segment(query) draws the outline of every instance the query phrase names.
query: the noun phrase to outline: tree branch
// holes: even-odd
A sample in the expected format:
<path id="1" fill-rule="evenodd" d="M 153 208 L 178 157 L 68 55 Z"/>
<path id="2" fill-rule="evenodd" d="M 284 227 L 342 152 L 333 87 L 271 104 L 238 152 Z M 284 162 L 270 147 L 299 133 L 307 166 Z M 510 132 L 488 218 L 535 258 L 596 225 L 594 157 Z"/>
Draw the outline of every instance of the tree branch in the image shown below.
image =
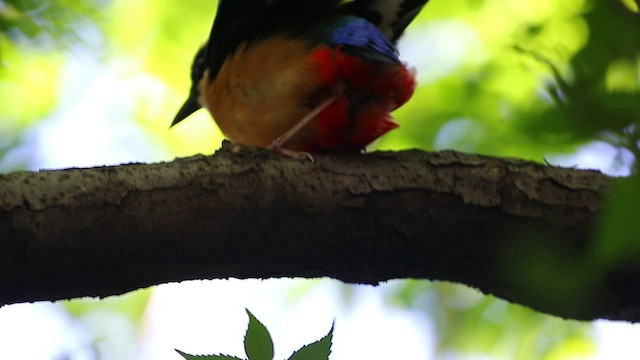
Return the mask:
<path id="1" fill-rule="evenodd" d="M 131 164 L 114 167 L 14 173 L 0 176 L 0 303 L 59 299 L 83 296 L 107 296 L 166 282 L 206 278 L 330 277 L 349 282 L 374 284 L 392 278 L 417 278 L 465 283 L 486 292 L 551 314 L 578 319 L 608 318 L 638 320 L 640 300 L 639 260 L 614 269 L 598 263 L 592 253 L 594 222 L 608 178 L 596 171 L 583 171 L 551 167 L 513 159 L 503 159 L 445 151 L 434 153 L 411 151 L 345 155 L 315 155 L 315 163 L 278 158 L 267 151 L 252 149 L 229 150 L 228 145 L 211 157 L 199 156 L 158 164 Z"/>

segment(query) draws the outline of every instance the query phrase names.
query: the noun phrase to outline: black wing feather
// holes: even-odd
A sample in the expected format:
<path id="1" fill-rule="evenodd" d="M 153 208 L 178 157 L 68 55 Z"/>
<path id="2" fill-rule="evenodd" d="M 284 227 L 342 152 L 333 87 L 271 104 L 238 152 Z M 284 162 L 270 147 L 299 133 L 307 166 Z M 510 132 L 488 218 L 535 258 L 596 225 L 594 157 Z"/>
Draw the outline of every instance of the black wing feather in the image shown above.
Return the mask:
<path id="1" fill-rule="evenodd" d="M 221 0 L 205 52 L 205 58 L 209 66 L 211 78 L 215 78 L 226 58 L 235 51 L 240 44 L 249 43 L 257 39 L 277 33 L 287 32 L 293 35 L 304 32 L 318 23 L 334 12 L 341 0 L 225 0 Z"/>

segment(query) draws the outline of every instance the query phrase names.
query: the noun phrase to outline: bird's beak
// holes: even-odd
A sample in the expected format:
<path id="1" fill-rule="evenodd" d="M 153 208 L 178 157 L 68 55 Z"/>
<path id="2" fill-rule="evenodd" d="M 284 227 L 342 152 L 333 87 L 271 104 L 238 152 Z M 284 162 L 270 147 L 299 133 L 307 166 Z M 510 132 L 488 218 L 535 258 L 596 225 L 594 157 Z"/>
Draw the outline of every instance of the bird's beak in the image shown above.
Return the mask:
<path id="1" fill-rule="evenodd" d="M 189 97 L 186 101 L 182 106 L 175 117 L 170 127 L 172 127 L 180 122 L 186 118 L 193 113 L 201 108 L 201 106 L 198 100 L 198 94 L 191 93 Z"/>

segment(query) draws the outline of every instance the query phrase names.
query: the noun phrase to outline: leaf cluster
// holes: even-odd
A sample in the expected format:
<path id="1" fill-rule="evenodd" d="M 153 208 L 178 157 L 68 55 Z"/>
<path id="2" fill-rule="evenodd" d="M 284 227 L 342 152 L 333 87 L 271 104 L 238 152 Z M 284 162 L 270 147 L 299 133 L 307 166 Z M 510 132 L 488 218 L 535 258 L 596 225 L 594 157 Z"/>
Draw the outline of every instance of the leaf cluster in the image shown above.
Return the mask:
<path id="1" fill-rule="evenodd" d="M 249 317 L 249 324 L 244 341 L 247 360 L 272 360 L 274 355 L 273 343 L 269 332 L 265 326 L 248 310 L 246 310 Z M 333 324 L 329 333 L 319 340 L 315 342 L 302 347 L 291 355 L 287 360 L 327 360 L 331 351 L 332 338 L 333 334 Z M 191 355 L 176 349 L 177 352 L 187 360 L 195 360 L 199 359 L 212 360 L 244 360 L 237 357 L 226 355 Z"/>
<path id="2" fill-rule="evenodd" d="M 81 42 L 82 37 L 77 33 L 81 27 L 90 25 L 99 21 L 99 10 L 107 4 L 107 0 L 65 0 L 44 2 L 36 0 L 5 0 L 0 3 L 0 35 L 15 43 L 34 43 L 41 47 L 52 47 L 63 43 L 71 45 L 75 42 Z"/>

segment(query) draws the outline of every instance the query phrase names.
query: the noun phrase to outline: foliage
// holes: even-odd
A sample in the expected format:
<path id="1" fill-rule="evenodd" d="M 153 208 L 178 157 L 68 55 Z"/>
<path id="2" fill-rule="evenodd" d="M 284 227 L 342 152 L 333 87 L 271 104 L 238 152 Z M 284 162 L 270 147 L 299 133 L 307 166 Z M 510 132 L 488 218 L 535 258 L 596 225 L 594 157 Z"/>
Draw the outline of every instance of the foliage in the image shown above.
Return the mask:
<path id="1" fill-rule="evenodd" d="M 410 309 L 416 309 L 429 314 L 435 318 L 436 330 L 438 334 L 438 352 L 444 355 L 453 351 L 464 354 L 475 354 L 479 353 L 496 356 L 498 358 L 553 359 L 554 354 L 566 353 L 576 355 L 587 356 L 593 354 L 595 347 L 591 340 L 592 332 L 590 327 L 576 321 L 569 321 L 539 313 L 519 305 L 510 304 L 503 300 L 488 296 L 466 286 L 453 286 L 449 283 L 407 280 L 396 283 L 394 291 L 388 292 L 387 299 L 391 305 Z"/>
<path id="2" fill-rule="evenodd" d="M 151 289 L 143 289 L 124 295 L 106 299 L 76 299 L 61 301 L 62 305 L 69 315 L 76 319 L 76 324 L 84 328 L 86 333 L 89 337 L 87 347 L 91 348 L 97 358 L 116 359 L 130 358 L 130 352 L 135 345 L 136 339 L 135 335 L 142 326 L 144 312 L 151 294 Z"/>
<path id="3" fill-rule="evenodd" d="M 3 125 L 9 120 L 13 122 L 30 122 L 41 118 L 48 112 L 54 110 L 57 103 L 55 96 L 63 60 L 61 52 L 84 46 L 97 50 L 100 44 L 93 43 L 87 39 L 87 33 L 97 33 L 103 21 L 100 11 L 109 3 L 107 1 L 87 0 L 67 0 L 45 3 L 35 0 L 6 0 L 0 2 L 0 77 L 3 81 L 0 85 L 0 96 L 3 100 L 4 105 L 0 114 Z"/>
<path id="4" fill-rule="evenodd" d="M 624 148 L 637 157 L 640 153 L 640 136 L 638 128 L 640 124 L 640 84 L 638 67 L 640 54 L 640 14 L 626 7 L 623 3 L 611 1 L 596 1 L 585 17 L 591 36 L 590 41 L 571 59 L 568 75 L 564 77 L 556 65 L 536 52 L 527 52 L 547 66 L 555 82 L 546 86 L 553 105 L 545 107 L 540 113 L 534 114 L 526 119 L 527 127 L 533 135 L 539 137 L 551 134 L 556 138 L 560 137 L 568 141 L 586 141 L 599 138 L 610 143 L 615 147 Z M 526 53 L 527 51 L 517 48 L 517 50 Z M 609 34 L 616 34 L 613 38 Z"/>
<path id="5" fill-rule="evenodd" d="M 245 337 L 245 350 L 248 360 L 272 360 L 274 355 L 273 344 L 271 337 L 266 327 L 248 310 L 246 310 L 249 317 L 249 325 Z M 333 326 L 328 334 L 321 339 L 313 343 L 306 345 L 294 352 L 287 360 L 324 360 L 328 359 L 332 342 Z M 176 349 L 178 353 L 188 360 L 199 359 L 203 359 L 238 360 L 242 359 L 226 355 L 208 355 L 196 356 L 188 354 Z"/>
<path id="6" fill-rule="evenodd" d="M 87 32 L 96 32 L 102 21 L 99 11 L 109 3 L 105 0 L 68 0 L 43 2 L 36 0 L 1 0 L 0 5 L 0 80 L 0 96 L 2 103 L 0 110 L 0 161 L 6 154 L 5 146 L 17 147 L 20 143 L 20 136 L 26 127 L 40 120 L 55 110 L 59 104 L 56 92 L 60 84 L 63 65 L 62 51 L 67 51 L 80 46 L 90 46 L 89 42 L 85 40 Z"/>
<path id="7" fill-rule="evenodd" d="M 418 68 L 420 85 L 414 98 L 395 114 L 401 127 L 379 141 L 379 149 L 421 148 L 426 149 L 454 148 L 458 150 L 502 156 L 510 156 L 554 163 L 560 154 L 570 154 L 593 142 L 606 143 L 612 154 L 588 154 L 605 158 L 625 175 L 638 166 L 640 99 L 640 25 L 638 0 L 431 0 L 416 22 L 410 26 L 401 45 L 401 58 Z M 93 99 L 121 93 L 115 114 L 109 109 L 109 117 L 127 119 L 155 141 L 155 146 L 169 149 L 167 157 L 213 152 L 222 138 L 204 111 L 169 132 L 168 124 L 189 89 L 189 65 L 198 46 L 206 39 L 217 4 L 210 0 L 191 0 L 188 5 L 176 0 L 69 0 L 43 2 L 35 0 L 0 0 L 0 159 L 23 141 L 23 133 L 59 111 L 66 118 L 72 109 Z M 587 325 L 555 319 L 449 284 L 405 281 L 387 296 L 391 305 L 419 312 L 436 323 L 439 351 L 492 354 L 513 358 L 526 354 L 525 358 L 551 359 L 573 348 L 588 352 L 591 329 Z M 624 264 L 625 258 L 638 252 L 637 207 L 639 183 L 636 176 L 612 189 L 589 253 L 591 260 L 612 266 Z M 77 319 L 85 319 L 94 311 L 122 311 L 138 326 L 148 294 L 128 308 L 109 299 L 96 303 L 74 300 L 66 306 Z M 583 271 L 583 264 L 562 258 L 543 259 L 533 256 L 528 267 L 541 270 L 521 275 L 533 283 L 536 276 L 547 276 L 554 271 Z M 92 92 L 90 73 L 114 78 L 119 87 Z M 85 137 L 97 144 L 107 137 L 102 133 L 79 133 L 68 127 L 67 138 Z M 344 296 L 347 302 L 356 290 L 346 286 Z M 85 61 L 92 64 L 89 72 L 79 73 Z M 22 167 L 34 167 L 35 159 L 27 159 Z M 81 114 L 90 123 L 93 112 Z M 68 87 L 73 82 L 81 82 L 86 86 Z M 92 147 L 75 151 L 92 152 Z M 104 109 L 90 109 L 94 112 L 108 112 Z M 526 248 L 525 237 L 518 241 Z"/>
<path id="8" fill-rule="evenodd" d="M 83 26 L 93 26 L 99 19 L 99 10 L 107 5 L 108 1 L 104 0 L 97 1 L 89 0 L 64 0 L 53 2 L 43 2 L 35 0 L 3 0 L 0 4 L 0 35 L 5 37 L 15 44 L 26 45 L 30 43 L 35 43 L 39 46 L 50 47 L 69 45 L 83 41 L 79 32 Z"/>

